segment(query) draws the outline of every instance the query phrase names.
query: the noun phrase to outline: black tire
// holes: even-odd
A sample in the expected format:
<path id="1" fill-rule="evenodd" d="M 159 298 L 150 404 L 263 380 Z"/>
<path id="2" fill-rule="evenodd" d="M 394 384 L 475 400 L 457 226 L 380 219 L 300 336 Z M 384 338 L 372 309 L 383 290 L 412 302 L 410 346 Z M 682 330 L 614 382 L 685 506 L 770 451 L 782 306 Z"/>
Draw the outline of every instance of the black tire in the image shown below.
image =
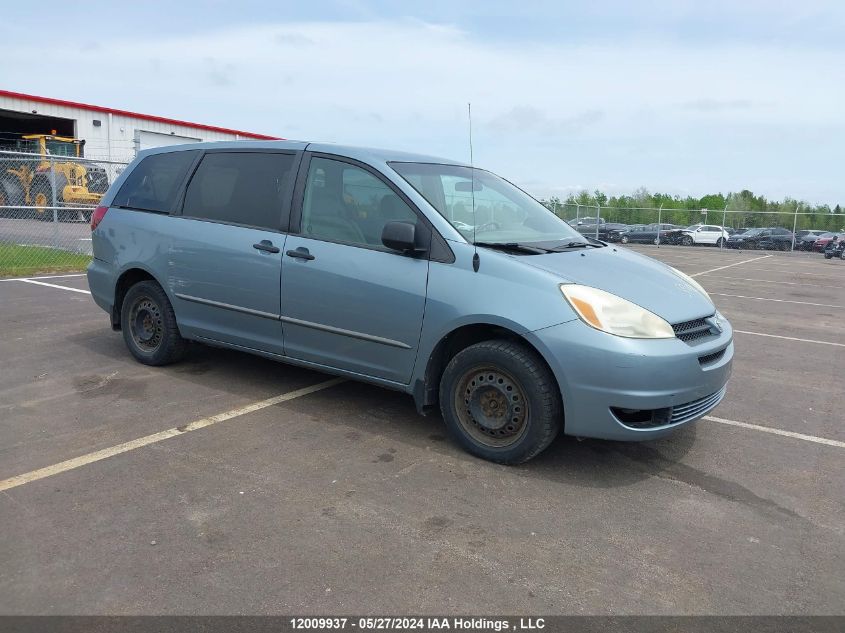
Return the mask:
<path id="1" fill-rule="evenodd" d="M 148 280 L 136 284 L 129 289 L 124 298 L 121 309 L 120 321 L 124 340 L 130 352 L 141 363 L 154 366 L 160 366 L 174 363 L 183 357 L 187 347 L 187 341 L 181 337 L 173 308 L 167 296 L 158 283 Z"/>
<path id="2" fill-rule="evenodd" d="M 721 249 L 722 248 L 723 248 L 725 244 L 725 240 L 724 237 L 720 237 L 717 241 L 716 243 L 716 247 Z"/>
<path id="3" fill-rule="evenodd" d="M 630 243 L 629 242 L 629 238 L 627 235 L 623 235 L 620 239 L 620 241 L 624 244 Z"/>
<path id="4" fill-rule="evenodd" d="M 693 238 L 690 236 L 684 236 L 680 241 L 681 245 L 686 246 L 692 246 L 694 243 Z"/>
<path id="5" fill-rule="evenodd" d="M 53 216 L 52 210 L 48 210 L 44 207 L 52 206 L 52 189 L 49 182 L 41 176 L 33 180 L 30 190 L 30 202 L 31 206 L 35 207 L 33 212 L 36 219 L 43 221 L 53 221 Z"/>
<path id="6" fill-rule="evenodd" d="M 23 204 L 23 192 L 18 182 L 5 178 L 0 181 L 0 207 L 11 206 Z M 16 209 L 3 209 L 2 212 L 3 217 L 10 217 L 14 218 L 20 216 L 20 210 Z"/>
<path id="7" fill-rule="evenodd" d="M 484 459 L 503 464 L 518 464 L 533 458 L 552 442 L 562 427 L 563 413 L 558 384 L 543 360 L 532 350 L 521 344 L 504 340 L 489 340 L 467 347 L 452 358 L 442 375 L 439 392 L 441 412 L 449 433 L 467 452 Z"/>

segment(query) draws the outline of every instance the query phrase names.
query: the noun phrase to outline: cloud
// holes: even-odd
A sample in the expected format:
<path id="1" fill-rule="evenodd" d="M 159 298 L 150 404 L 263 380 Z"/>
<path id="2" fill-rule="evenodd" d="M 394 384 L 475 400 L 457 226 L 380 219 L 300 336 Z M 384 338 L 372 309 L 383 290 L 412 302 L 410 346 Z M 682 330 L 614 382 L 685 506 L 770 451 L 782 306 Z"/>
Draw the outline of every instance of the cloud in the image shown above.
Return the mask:
<path id="1" fill-rule="evenodd" d="M 97 70 L 84 76 L 44 71 L 41 44 L 26 38 L 1 42 L 4 88 L 94 103 L 288 137 L 395 148 L 467 159 L 467 102 L 473 102 L 475 161 L 521 183 L 531 182 L 552 191 L 574 181 L 591 190 L 605 181 L 631 191 L 641 185 L 660 190 L 677 189 L 702 193 L 748 187 L 772 197 L 785 194 L 830 202 L 845 201 L 845 183 L 839 173 L 845 130 L 840 104 L 845 103 L 845 50 L 746 43 L 715 46 L 664 39 L 592 43 L 561 37 L 553 40 L 505 39 L 480 35 L 454 25 L 405 19 L 353 22 L 290 21 L 185 33 L 140 33 L 127 40 L 120 31 L 101 30 L 98 49 L 76 52 L 75 64 Z"/>
<path id="2" fill-rule="evenodd" d="M 690 110 L 695 110 L 703 112 L 711 112 L 734 109 L 739 110 L 752 108 L 759 104 L 749 99 L 723 99 L 701 98 L 684 102 L 679 105 L 683 108 Z"/>
<path id="3" fill-rule="evenodd" d="M 604 112 L 599 109 L 590 109 L 567 116 L 555 118 L 551 118 L 544 112 L 530 105 L 519 105 L 512 108 L 508 111 L 492 118 L 487 125 L 493 130 L 498 132 L 524 134 L 537 134 L 556 137 L 560 135 L 576 133 L 586 127 L 599 122 L 604 116 Z"/>

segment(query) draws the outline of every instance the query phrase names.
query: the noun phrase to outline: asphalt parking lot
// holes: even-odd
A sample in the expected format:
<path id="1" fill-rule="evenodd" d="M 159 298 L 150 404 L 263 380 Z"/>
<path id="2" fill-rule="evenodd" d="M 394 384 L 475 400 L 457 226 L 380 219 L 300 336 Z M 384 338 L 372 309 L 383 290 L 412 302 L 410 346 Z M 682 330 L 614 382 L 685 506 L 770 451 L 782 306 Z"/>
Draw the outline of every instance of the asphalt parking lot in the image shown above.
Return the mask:
<path id="1" fill-rule="evenodd" d="M 360 614 L 441 613 L 559 614 L 845 614 L 845 390 L 841 373 L 845 356 L 845 262 L 815 255 L 724 252 L 706 248 L 636 247 L 692 275 L 703 284 L 737 331 L 735 369 L 726 399 L 709 417 L 657 443 L 625 444 L 560 437 L 548 451 L 522 467 L 503 467 L 477 460 L 447 441 L 440 417 L 419 417 L 407 396 L 319 374 L 234 352 L 195 346 L 182 364 L 156 369 L 136 364 L 87 293 L 84 276 L 0 281 L 0 575 L 0 614 Z M 66 462 L 55 475 L 41 470 Z"/>

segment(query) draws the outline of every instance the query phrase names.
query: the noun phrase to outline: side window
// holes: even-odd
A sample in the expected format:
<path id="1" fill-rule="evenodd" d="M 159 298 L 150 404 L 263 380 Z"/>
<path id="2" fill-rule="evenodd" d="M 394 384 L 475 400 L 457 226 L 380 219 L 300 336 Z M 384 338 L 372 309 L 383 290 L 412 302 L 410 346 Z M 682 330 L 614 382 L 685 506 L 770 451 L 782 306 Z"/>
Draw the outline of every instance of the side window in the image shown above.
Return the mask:
<path id="1" fill-rule="evenodd" d="M 312 158 L 307 176 L 302 211 L 301 234 L 312 238 L 378 248 L 383 248 L 381 238 L 383 228 L 386 223 L 393 221 L 417 222 L 417 215 L 396 193 L 382 181 L 369 172 L 354 165 L 335 160 L 322 158 Z"/>
<path id="2" fill-rule="evenodd" d="M 183 210 L 184 216 L 275 230 L 280 230 L 282 208 L 291 188 L 295 155 L 275 153 L 220 152 L 207 154 L 202 160 L 187 189 Z"/>
<path id="3" fill-rule="evenodd" d="M 180 151 L 152 155 L 145 158 L 133 169 L 112 202 L 113 206 L 163 213 L 170 213 L 179 193 L 179 189 L 190 167 L 197 155 L 198 151 Z"/>

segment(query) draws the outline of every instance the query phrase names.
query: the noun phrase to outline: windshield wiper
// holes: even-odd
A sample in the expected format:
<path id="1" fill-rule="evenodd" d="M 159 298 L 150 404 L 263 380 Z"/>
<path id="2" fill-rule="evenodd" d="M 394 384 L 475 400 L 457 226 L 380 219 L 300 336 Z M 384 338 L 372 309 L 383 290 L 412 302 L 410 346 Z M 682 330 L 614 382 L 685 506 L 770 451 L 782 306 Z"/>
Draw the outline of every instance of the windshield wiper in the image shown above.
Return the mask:
<path id="1" fill-rule="evenodd" d="M 573 241 L 555 248 L 554 251 L 559 251 L 578 248 L 596 247 L 597 248 L 605 246 L 603 243 L 593 240 L 594 241 L 587 242 Z"/>
<path id="2" fill-rule="evenodd" d="M 506 251 L 515 251 L 533 254 L 545 254 L 553 251 L 544 248 L 513 242 L 502 243 L 484 242 L 478 242 L 478 241 L 473 244 L 477 246 Z"/>

